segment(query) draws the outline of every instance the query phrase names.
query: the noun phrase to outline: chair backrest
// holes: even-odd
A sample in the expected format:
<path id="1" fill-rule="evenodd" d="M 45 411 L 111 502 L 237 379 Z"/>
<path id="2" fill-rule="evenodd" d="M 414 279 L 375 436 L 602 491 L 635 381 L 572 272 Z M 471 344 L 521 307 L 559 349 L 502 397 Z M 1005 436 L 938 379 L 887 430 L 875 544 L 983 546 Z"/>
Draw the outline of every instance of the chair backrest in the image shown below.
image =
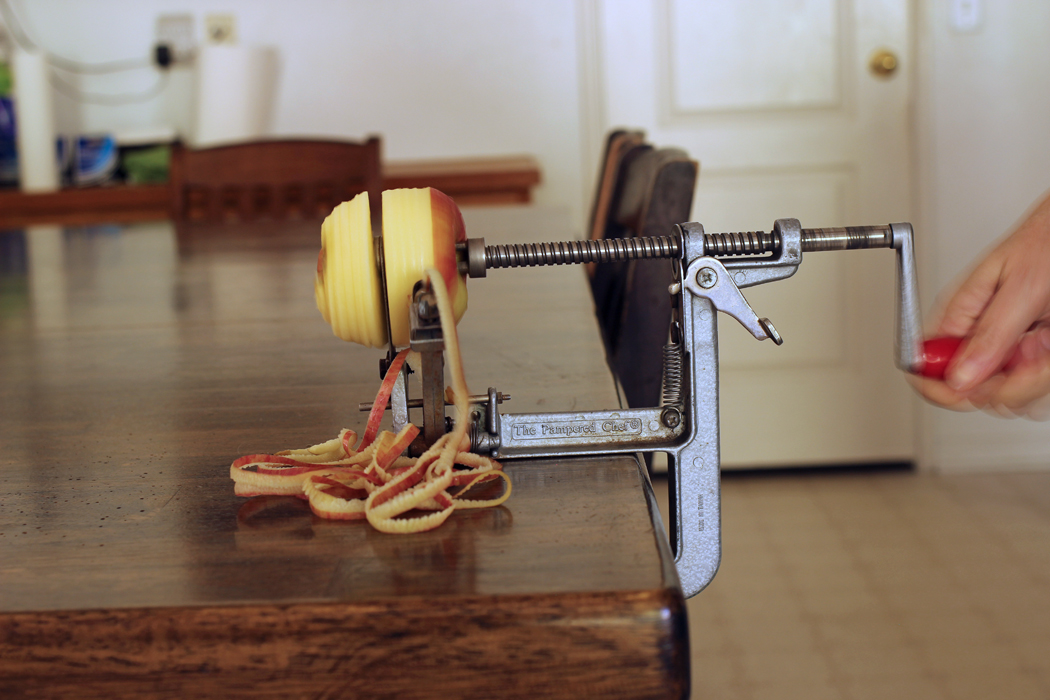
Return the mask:
<path id="1" fill-rule="evenodd" d="M 271 140 L 193 150 L 179 145 L 173 151 L 171 170 L 174 218 L 178 221 L 225 221 L 264 218 L 284 219 L 294 216 L 309 218 L 326 215 L 336 205 L 363 191 L 368 191 L 374 221 L 378 221 L 382 186 L 380 138 L 373 137 L 364 142 L 305 140 Z"/>
<path id="2" fill-rule="evenodd" d="M 672 268 L 667 260 L 636 260 L 597 264 L 591 279 L 592 291 L 610 365 L 620 381 L 629 407 L 657 406 L 660 398 L 662 367 L 662 348 L 667 335 L 671 317 L 668 288 L 672 281 Z M 700 165 L 679 148 L 656 149 L 646 144 L 633 144 L 621 155 L 609 203 L 601 238 L 669 235 L 674 224 L 688 221 Z"/>
<path id="3" fill-rule="evenodd" d="M 599 171 L 595 195 L 589 220 L 589 239 L 594 240 L 604 238 L 610 210 L 618 181 L 621 163 L 632 149 L 643 147 L 645 135 L 643 131 L 630 131 L 621 129 L 613 131 L 608 135 Z M 593 266 L 589 266 L 588 273 L 593 273 Z"/>

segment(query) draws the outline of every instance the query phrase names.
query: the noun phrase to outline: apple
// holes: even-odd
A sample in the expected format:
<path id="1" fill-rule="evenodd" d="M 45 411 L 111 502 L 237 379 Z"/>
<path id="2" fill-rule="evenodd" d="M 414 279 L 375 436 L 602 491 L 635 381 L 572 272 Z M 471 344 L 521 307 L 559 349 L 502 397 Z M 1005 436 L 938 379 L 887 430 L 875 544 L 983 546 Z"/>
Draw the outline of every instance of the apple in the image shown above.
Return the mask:
<path id="1" fill-rule="evenodd" d="M 331 325 L 334 334 L 342 339 L 371 347 L 383 347 L 387 341 L 386 330 L 383 314 L 380 279 L 375 260 L 375 250 L 371 232 L 369 200 L 366 193 L 361 193 L 350 201 L 338 205 L 324 221 L 321 232 L 322 246 L 318 256 L 317 271 L 315 278 L 315 300 L 324 320 Z"/>
<path id="2" fill-rule="evenodd" d="M 388 190 L 383 193 L 383 241 L 392 339 L 396 347 L 409 345 L 409 307 L 413 287 L 429 268 L 437 269 L 445 281 L 456 322 L 462 317 L 467 305 L 465 275 L 459 274 L 456 256 L 456 244 L 467 240 L 461 212 L 451 198 L 434 188 Z M 383 347 L 387 342 L 379 274 L 377 269 L 367 194 L 363 193 L 336 207 L 322 225 L 322 246 L 318 256 L 314 298 L 325 321 L 331 325 L 334 334 L 342 339 L 372 347 Z"/>
<path id="3" fill-rule="evenodd" d="M 461 318 L 467 306 L 466 275 L 458 272 L 455 244 L 466 241 L 466 233 L 461 213 L 453 200 L 443 193 L 432 188 L 387 190 L 383 194 L 383 241 L 392 339 L 396 347 L 409 344 L 409 318 L 408 309 L 414 284 L 424 277 L 424 271 L 429 268 L 435 268 L 445 281 L 456 322 Z"/>

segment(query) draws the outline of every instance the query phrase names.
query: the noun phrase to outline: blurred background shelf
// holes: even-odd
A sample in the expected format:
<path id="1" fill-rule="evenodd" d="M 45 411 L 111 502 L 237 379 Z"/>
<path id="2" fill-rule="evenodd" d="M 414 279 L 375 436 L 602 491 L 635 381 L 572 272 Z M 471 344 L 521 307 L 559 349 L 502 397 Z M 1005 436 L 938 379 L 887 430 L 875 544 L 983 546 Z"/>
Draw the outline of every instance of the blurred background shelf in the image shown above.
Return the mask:
<path id="1" fill-rule="evenodd" d="M 56 192 L 38 193 L 26 193 L 16 190 L 0 190 L 0 227 L 10 228 L 36 224 L 89 224 L 111 222 L 131 222 L 169 218 L 172 197 L 170 185 L 136 185 L 62 189 Z"/>
<path id="2" fill-rule="evenodd" d="M 460 205 L 522 204 L 531 202 L 532 189 L 542 181 L 539 165 L 535 157 L 522 155 L 510 157 L 432 160 L 394 161 L 384 164 L 383 175 L 384 189 L 424 187 L 432 186 L 450 196 Z"/>
<path id="3" fill-rule="evenodd" d="M 122 223 L 172 218 L 173 186 L 169 183 L 160 185 L 119 185 L 83 188 L 69 188 L 47 193 L 25 193 L 14 190 L 0 190 L 0 228 L 49 223 L 64 224 Z M 532 199 L 532 189 L 541 182 L 540 167 L 535 157 L 524 156 L 437 160 L 394 161 L 383 164 L 383 189 L 432 186 L 446 193 L 462 205 L 491 205 L 529 203 Z"/>

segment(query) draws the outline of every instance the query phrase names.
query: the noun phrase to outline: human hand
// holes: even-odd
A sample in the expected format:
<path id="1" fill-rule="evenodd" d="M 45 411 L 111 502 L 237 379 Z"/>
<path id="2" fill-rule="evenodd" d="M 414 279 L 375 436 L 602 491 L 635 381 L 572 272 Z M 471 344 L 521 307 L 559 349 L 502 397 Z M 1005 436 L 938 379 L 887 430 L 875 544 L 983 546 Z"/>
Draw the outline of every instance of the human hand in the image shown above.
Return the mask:
<path id="1" fill-rule="evenodd" d="M 927 378 L 912 378 L 912 384 L 928 400 L 938 405 L 957 410 L 982 409 L 1001 416 L 1050 417 L 1050 314 L 1050 197 L 1045 197 L 1016 231 L 1004 240 L 980 263 L 948 301 L 935 334 L 967 338 L 953 360 L 949 363 L 944 381 Z"/>

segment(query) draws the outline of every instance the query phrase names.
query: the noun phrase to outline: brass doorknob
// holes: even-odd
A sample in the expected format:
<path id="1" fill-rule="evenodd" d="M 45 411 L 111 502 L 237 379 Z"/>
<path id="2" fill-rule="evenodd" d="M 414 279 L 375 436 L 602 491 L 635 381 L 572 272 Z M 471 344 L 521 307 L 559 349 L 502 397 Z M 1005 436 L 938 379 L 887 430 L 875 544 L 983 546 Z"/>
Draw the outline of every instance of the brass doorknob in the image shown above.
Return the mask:
<path id="1" fill-rule="evenodd" d="M 869 68 L 873 74 L 881 78 L 887 78 L 893 75 L 896 71 L 899 63 L 896 54 L 889 50 L 885 49 L 881 49 L 874 52 L 869 60 Z"/>

